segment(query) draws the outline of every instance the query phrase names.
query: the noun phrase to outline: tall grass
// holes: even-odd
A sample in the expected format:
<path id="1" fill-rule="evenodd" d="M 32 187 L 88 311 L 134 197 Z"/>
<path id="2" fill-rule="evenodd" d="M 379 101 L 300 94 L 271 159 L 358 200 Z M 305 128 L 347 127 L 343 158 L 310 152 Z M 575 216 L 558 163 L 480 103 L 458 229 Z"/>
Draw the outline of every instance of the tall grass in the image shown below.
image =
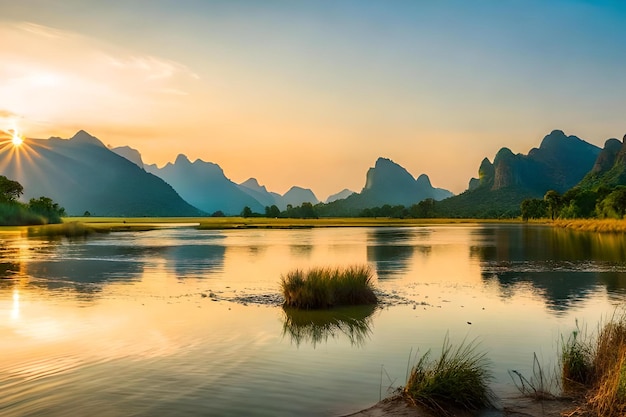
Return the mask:
<path id="1" fill-rule="evenodd" d="M 37 226 L 29 227 L 28 232 L 28 236 L 62 237 L 72 238 L 79 237 L 85 237 L 97 232 L 103 233 L 105 231 L 77 222 L 70 222 L 68 223 L 56 224 Z"/>
<path id="2" fill-rule="evenodd" d="M 586 388 L 592 381 L 593 359 L 594 354 L 591 342 L 586 332 L 579 328 L 578 322 L 576 322 L 576 328 L 570 335 L 567 340 L 562 339 L 561 344 L 560 360 L 561 368 L 561 379 L 563 388 L 566 392 L 575 393 Z"/>
<path id="3" fill-rule="evenodd" d="M 626 315 L 615 317 L 601 328 L 598 335 L 593 356 L 591 385 L 592 391 L 588 401 L 590 408 L 596 415 L 609 417 L 626 415 Z"/>
<path id="4" fill-rule="evenodd" d="M 412 369 L 406 385 L 403 390 L 404 395 L 414 402 L 432 410 L 439 415 L 451 416 L 458 410 L 477 410 L 493 407 L 495 396 L 488 384 L 492 378 L 489 362 L 485 353 L 477 352 L 477 346 L 474 342 L 462 343 L 456 347 L 451 344 L 448 337 L 445 338 L 440 357 L 434 361 L 430 361 L 430 351 L 426 352 Z"/>
<path id="5" fill-rule="evenodd" d="M 582 231 L 605 233 L 626 233 L 626 220 L 620 219 L 566 219 L 564 220 L 556 220 L 552 223 L 554 226 Z"/>
<path id="6" fill-rule="evenodd" d="M 566 390 L 574 388 L 573 393 L 578 394 L 582 399 L 580 407 L 576 412 L 581 416 L 616 417 L 626 415 L 626 312 L 619 315 L 614 315 L 605 325 L 600 325 L 597 334 L 592 337 L 580 332 L 578 327 L 563 345 L 561 352 L 561 364 L 562 380 Z"/>
<path id="7" fill-rule="evenodd" d="M 350 266 L 346 268 L 313 268 L 306 271 L 298 269 L 292 271 L 281 277 L 281 288 L 285 301 L 284 306 L 305 309 L 318 309 L 346 305 L 375 304 L 378 300 L 372 285 L 373 273 L 370 267 L 366 265 Z"/>

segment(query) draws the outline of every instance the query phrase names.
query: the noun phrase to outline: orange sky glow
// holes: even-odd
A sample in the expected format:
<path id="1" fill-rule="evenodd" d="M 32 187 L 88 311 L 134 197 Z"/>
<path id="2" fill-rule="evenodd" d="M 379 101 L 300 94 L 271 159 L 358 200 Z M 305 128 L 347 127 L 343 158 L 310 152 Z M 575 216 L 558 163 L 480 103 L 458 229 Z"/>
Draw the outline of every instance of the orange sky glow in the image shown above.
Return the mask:
<path id="1" fill-rule="evenodd" d="M 530 7 L 517 10 L 514 3 L 486 2 L 477 8 L 455 1 L 446 6 L 404 1 L 386 8 L 375 2 L 347 2 L 342 7 L 323 2 L 303 2 L 297 5 L 261 5 L 245 1 L 201 3 L 186 1 L 175 7 L 167 1 L 139 2 L 123 6 L 89 2 L 81 9 L 71 0 L 51 4 L 36 0 L 19 3 L 0 0 L 0 130 L 19 130 L 28 138 L 69 137 L 82 128 L 112 147 L 127 145 L 139 150 L 145 162 L 163 165 L 181 154 L 219 164 L 235 183 L 254 176 L 270 190 L 283 193 L 293 184 L 313 189 L 320 200 L 344 188 L 361 191 L 367 170 L 379 156 L 390 158 L 416 176 L 426 172 L 434 185 L 459 193 L 466 189 L 484 157 L 492 158 L 501 146 L 525 154 L 553 129 L 560 129 L 600 146 L 610 137 L 623 137 L 626 84 L 622 72 L 626 58 L 613 47 L 626 40 L 626 30 L 618 22 L 626 13 L 620 6 L 596 6 L 581 2 L 530 3 Z M 573 31 L 583 21 L 587 29 Z"/>

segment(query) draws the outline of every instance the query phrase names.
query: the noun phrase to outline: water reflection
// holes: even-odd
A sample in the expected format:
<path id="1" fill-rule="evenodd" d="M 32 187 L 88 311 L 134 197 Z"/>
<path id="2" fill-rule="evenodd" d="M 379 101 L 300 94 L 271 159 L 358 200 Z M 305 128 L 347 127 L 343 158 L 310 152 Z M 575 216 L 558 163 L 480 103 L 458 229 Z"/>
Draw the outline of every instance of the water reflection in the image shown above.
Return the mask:
<path id="1" fill-rule="evenodd" d="M 70 240 L 62 237 L 44 238 L 17 234 L 5 236 L 0 246 L 0 279 L 9 282 L 19 278 L 27 278 L 30 287 L 54 291 L 72 290 L 78 298 L 90 300 L 100 292 L 106 284 L 113 282 L 131 283 L 143 280 L 147 270 L 153 271 L 156 266 L 180 278 L 192 277 L 196 278 L 205 277 L 207 272 L 222 271 L 226 249 L 222 243 L 223 237 L 219 235 L 209 235 L 193 230 L 165 230 L 150 232 L 117 233 Z"/>
<path id="2" fill-rule="evenodd" d="M 207 273 L 222 269 L 226 250 L 225 246 L 219 245 L 183 245 L 170 248 L 163 254 L 168 266 L 172 268 L 179 278 L 202 276 Z"/>
<path id="3" fill-rule="evenodd" d="M 415 239 L 427 239 L 430 233 L 429 229 L 389 228 L 373 228 L 368 230 L 367 243 L 367 261 L 374 263 L 378 277 L 383 279 L 396 277 L 406 272 L 410 268 L 408 267 L 417 247 L 424 254 L 429 254 L 430 249 L 430 245 L 417 245 Z"/>
<path id="4" fill-rule="evenodd" d="M 513 297 L 517 288 L 529 284 L 536 293 L 544 298 L 549 309 L 559 314 L 585 301 L 592 293 L 605 289 L 609 292 L 626 292 L 626 239 L 623 235 L 587 233 L 551 227 L 521 227 L 517 226 L 507 227 L 500 226 L 476 229 L 472 233 L 473 243 L 470 247 L 470 257 L 480 260 L 483 280 L 488 283 L 497 283 L 504 297 Z"/>
<path id="5" fill-rule="evenodd" d="M 314 348 L 321 342 L 326 342 L 329 337 L 333 339 L 343 336 L 354 346 L 363 346 L 372 333 L 372 315 L 376 309 L 376 305 L 364 305 L 338 308 L 326 310 L 303 310 L 283 307 L 284 318 L 283 329 L 283 337 L 288 334 L 294 344 L 310 343 Z"/>

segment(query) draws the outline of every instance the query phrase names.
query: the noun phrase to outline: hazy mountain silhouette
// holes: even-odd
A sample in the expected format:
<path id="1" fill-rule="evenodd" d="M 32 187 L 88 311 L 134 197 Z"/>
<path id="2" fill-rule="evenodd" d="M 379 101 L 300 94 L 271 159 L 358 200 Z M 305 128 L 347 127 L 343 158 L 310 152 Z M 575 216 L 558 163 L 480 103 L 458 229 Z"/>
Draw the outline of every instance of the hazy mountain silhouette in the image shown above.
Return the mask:
<path id="1" fill-rule="evenodd" d="M 370 168 L 366 175 L 366 184 L 360 193 L 355 193 L 342 200 L 332 201 L 333 210 L 354 214 L 356 210 L 382 206 L 386 204 L 410 206 L 428 198 L 439 200 L 452 196 L 452 192 L 439 188 L 433 188 L 427 175 L 423 174 L 416 179 L 404 168 L 391 160 L 384 158 L 378 158 L 374 167 Z"/>
<path id="2" fill-rule="evenodd" d="M 285 205 L 300 206 L 302 203 L 307 202 L 314 204 L 320 203 L 315 195 L 312 190 L 303 188 L 298 186 L 292 186 L 282 197 Z"/>
<path id="3" fill-rule="evenodd" d="M 228 215 L 239 215 L 245 206 L 250 207 L 253 212 L 263 213 L 265 206 L 261 204 L 254 198 L 225 176 L 223 171 L 219 165 L 198 159 L 192 163 L 185 155 L 179 154 L 174 163 L 169 163 L 160 169 L 155 165 L 145 165 L 147 171 L 162 178 L 174 188 L 187 201 L 205 212 L 210 213 L 221 211 Z"/>
<path id="4" fill-rule="evenodd" d="M 286 206 L 281 195 L 277 193 L 268 191 L 265 186 L 261 186 L 258 182 L 256 178 L 251 178 L 238 185 L 240 189 L 258 201 L 262 205 L 265 207 L 269 207 L 275 204 L 279 209 L 284 210 Z"/>
<path id="5" fill-rule="evenodd" d="M 501 148 L 496 155 L 493 164 L 485 157 L 480 165 L 478 178 L 471 179 L 468 190 L 457 196 L 442 201 L 438 208 L 442 214 L 466 217 L 497 217 L 501 215 L 513 215 L 518 212 L 521 202 L 527 198 L 542 198 L 549 189 L 562 193 L 575 186 L 594 166 L 601 149 L 575 136 L 566 136 L 561 130 L 554 130 L 542 140 L 540 147 L 531 149 L 527 155 L 515 154 L 508 148 Z"/>
<path id="6" fill-rule="evenodd" d="M 339 192 L 331 195 L 325 200 L 325 203 L 329 203 L 338 200 L 344 199 L 355 193 L 355 192 L 346 188 Z"/>
<path id="7" fill-rule="evenodd" d="M 111 151 L 98 139 L 81 130 L 69 140 L 55 137 L 48 139 L 29 139 L 16 151 L 11 144 L 4 145 L 0 150 L 0 173 L 21 183 L 24 188 L 23 200 L 46 196 L 63 206 L 69 215 L 81 215 L 88 210 L 92 215 L 105 216 L 194 216 L 203 215 L 200 211 L 186 202 L 163 180 L 146 172 L 128 160 Z"/>
<path id="8" fill-rule="evenodd" d="M 606 141 L 604 147 L 598 156 L 592 169 L 582 180 L 579 185 L 583 189 L 595 188 L 601 186 L 606 186 L 611 188 L 617 185 L 626 185 L 626 134 L 622 142 L 614 138 Z"/>
<path id="9" fill-rule="evenodd" d="M 121 156 L 127 159 L 135 164 L 142 169 L 144 169 L 144 164 L 140 152 L 137 150 L 128 146 L 120 146 L 122 147 L 111 148 L 111 152 L 112 151 Z"/>

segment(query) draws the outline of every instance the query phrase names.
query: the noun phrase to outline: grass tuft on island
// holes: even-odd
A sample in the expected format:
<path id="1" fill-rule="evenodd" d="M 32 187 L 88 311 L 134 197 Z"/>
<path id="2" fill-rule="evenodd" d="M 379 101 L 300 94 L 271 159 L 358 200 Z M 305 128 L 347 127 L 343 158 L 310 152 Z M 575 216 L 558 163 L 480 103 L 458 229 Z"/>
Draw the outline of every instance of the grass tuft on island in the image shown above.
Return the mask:
<path id="1" fill-rule="evenodd" d="M 477 351 L 477 346 L 474 342 L 462 343 L 456 347 L 451 344 L 447 336 L 444 341 L 440 357 L 435 360 L 430 360 L 430 351 L 425 352 L 412 369 L 406 385 L 403 389 L 404 396 L 416 405 L 420 405 L 429 409 L 438 415 L 449 416 L 454 415 L 460 411 L 475 411 L 494 407 L 495 395 L 489 386 L 492 376 L 490 369 L 490 363 L 485 354 Z"/>
<path id="2" fill-rule="evenodd" d="M 285 301 L 284 306 L 304 309 L 319 309 L 350 305 L 375 304 L 379 301 L 372 285 L 373 273 L 370 267 L 366 265 L 356 265 L 344 268 L 318 267 L 305 271 L 298 269 L 292 271 L 281 277 L 280 285 Z"/>

